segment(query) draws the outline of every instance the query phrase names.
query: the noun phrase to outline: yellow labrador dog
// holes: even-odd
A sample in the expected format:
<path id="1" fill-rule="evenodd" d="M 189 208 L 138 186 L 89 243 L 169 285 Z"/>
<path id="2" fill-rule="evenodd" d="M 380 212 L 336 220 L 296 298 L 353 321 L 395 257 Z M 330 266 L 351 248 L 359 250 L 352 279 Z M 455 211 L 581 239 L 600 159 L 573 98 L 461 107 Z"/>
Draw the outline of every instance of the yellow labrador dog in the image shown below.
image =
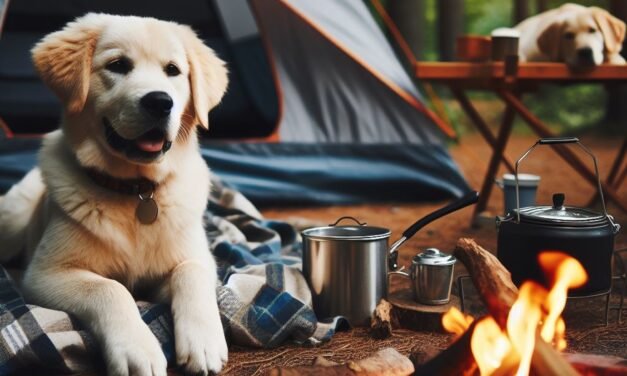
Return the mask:
<path id="1" fill-rule="evenodd" d="M 141 293 L 153 300 L 171 303 L 177 360 L 188 372 L 203 374 L 220 371 L 229 356 L 216 300 L 216 269 L 202 225 L 202 216 L 209 193 L 209 172 L 200 154 L 195 129 L 197 125 L 208 127 L 208 111 L 219 102 L 227 86 L 227 73 L 223 63 L 188 27 L 151 18 L 127 17 L 102 14 L 87 14 L 44 38 L 32 51 L 35 66 L 44 81 L 62 100 L 64 111 L 61 129 L 45 136 L 39 158 L 39 168 L 32 171 L 0 200 L 0 248 L 2 261 L 9 260 L 25 248 L 30 261 L 24 275 L 23 290 L 29 302 L 71 313 L 92 331 L 101 345 L 109 375 L 166 375 L 166 360 L 158 342 L 140 316 L 132 294 Z"/>
<path id="2" fill-rule="evenodd" d="M 603 63 L 624 64 L 626 60 L 619 54 L 625 37 L 625 23 L 601 8 L 595 7 L 586 7 L 575 4 L 565 4 L 560 7 L 529 18 L 514 27 L 520 32 L 519 51 L 519 57 L 521 61 L 547 61 L 564 62 L 573 67 L 587 67 L 599 65 Z"/>

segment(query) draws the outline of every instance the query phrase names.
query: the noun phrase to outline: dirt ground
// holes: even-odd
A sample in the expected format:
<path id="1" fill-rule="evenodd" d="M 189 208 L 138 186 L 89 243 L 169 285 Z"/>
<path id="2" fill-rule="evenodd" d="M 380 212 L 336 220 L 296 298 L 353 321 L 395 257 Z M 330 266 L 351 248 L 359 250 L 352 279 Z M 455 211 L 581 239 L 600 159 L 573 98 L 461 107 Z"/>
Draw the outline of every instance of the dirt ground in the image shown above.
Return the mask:
<path id="1" fill-rule="evenodd" d="M 354 329 L 349 331 L 337 333 L 331 341 L 318 347 L 303 347 L 289 344 L 270 350 L 232 348 L 224 374 L 235 375 L 254 375 L 263 374 L 275 365 L 290 366 L 310 364 L 315 357 L 321 355 L 335 361 L 362 358 L 379 349 L 390 346 L 394 347 L 402 353 L 407 354 L 413 349 L 445 348 L 452 338 L 449 334 L 397 330 L 391 339 L 375 340 L 369 337 L 365 329 Z M 623 323 L 617 323 L 617 310 L 611 312 L 609 326 L 604 325 L 604 297 L 569 301 L 564 315 L 567 326 L 568 351 L 617 355 L 627 358 L 627 317 L 623 317 Z M 489 213 L 481 228 L 470 228 L 472 208 L 467 208 L 437 221 L 423 229 L 401 249 L 401 263 L 407 265 L 412 256 L 428 247 L 435 247 L 450 253 L 459 237 L 471 237 L 484 247 L 492 251 L 496 250 L 496 229 L 492 218 L 503 211 L 503 197 L 499 189 L 495 187 L 490 198 L 488 208 Z M 423 204 L 386 204 L 332 207 L 265 209 L 262 214 L 273 219 L 302 218 L 323 223 L 331 223 L 341 216 L 350 215 L 370 224 L 389 228 L 392 232 L 392 241 L 398 239 L 403 230 L 417 219 L 440 207 L 445 203 Z M 538 203 L 549 203 L 554 192 L 566 192 L 567 204 L 575 206 L 585 206 L 595 192 L 595 188 L 580 177 L 547 146 L 536 150 L 521 167 L 521 171 L 540 175 L 542 180 L 538 192 Z M 451 147 L 450 151 L 471 187 L 479 191 L 492 151 L 477 134 L 468 134 L 463 137 L 461 143 Z M 592 150 L 599 160 L 601 175 L 606 176 L 623 140 L 583 136 L 582 141 Z M 518 135 L 512 138 L 506 153 L 513 161 L 527 148 L 535 142 L 535 137 Z M 623 225 L 627 225 L 627 213 L 623 213 L 610 203 L 607 210 Z M 617 236 L 615 249 L 627 248 L 627 238 L 625 229 Z M 624 183 L 620 190 L 621 199 L 627 203 L 627 190 Z M 611 296 L 613 304 L 618 302 L 620 296 L 615 293 Z"/>

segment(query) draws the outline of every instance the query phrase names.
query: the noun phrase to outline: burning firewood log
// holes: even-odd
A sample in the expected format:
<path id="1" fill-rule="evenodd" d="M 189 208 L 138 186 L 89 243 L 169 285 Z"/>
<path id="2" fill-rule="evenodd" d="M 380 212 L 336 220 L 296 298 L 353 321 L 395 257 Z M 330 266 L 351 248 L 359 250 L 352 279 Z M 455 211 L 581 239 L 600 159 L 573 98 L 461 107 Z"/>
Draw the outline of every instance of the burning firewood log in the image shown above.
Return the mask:
<path id="1" fill-rule="evenodd" d="M 518 289 L 512 282 L 510 273 L 493 254 L 479 246 L 474 240 L 466 238 L 460 238 L 457 243 L 454 254 L 466 267 L 475 286 L 481 298 L 490 313 L 501 327 L 504 328 L 506 324 L 509 312 L 518 295 Z"/>
<path id="2" fill-rule="evenodd" d="M 509 272 L 495 256 L 477 244 L 474 240 L 466 238 L 460 238 L 457 244 L 454 253 L 466 266 L 477 289 L 488 310 L 503 330 L 506 326 L 507 316 L 518 295 L 518 288 L 513 284 Z M 537 336 L 532 359 L 532 369 L 540 375 L 574 375 L 578 374 L 572 366 L 550 345 Z"/>
<path id="3" fill-rule="evenodd" d="M 494 255 L 481 247 L 471 239 L 462 238 L 458 242 L 454 252 L 455 256 L 465 265 L 481 298 L 485 304 L 491 316 L 502 330 L 506 329 L 508 315 L 518 296 L 518 290 L 511 280 L 510 274 Z M 481 319 L 474 321 L 460 337 L 450 347 L 428 362 L 416 369 L 416 374 L 450 374 L 451 364 L 458 364 L 457 372 L 468 372 L 472 374 L 476 372 L 476 363 L 471 350 L 470 338 Z M 531 360 L 531 373 L 541 375 L 578 375 L 575 369 L 550 345 L 537 334 Z M 494 373 L 506 375 L 515 372 L 518 362 L 506 358 L 501 367 Z M 467 351 L 460 351 L 459 347 L 463 348 Z"/>
<path id="4" fill-rule="evenodd" d="M 421 365 L 414 364 L 416 370 L 414 375 L 421 376 L 428 376 L 432 375 L 445 376 L 468 375 L 473 375 L 477 370 L 477 365 L 473 357 L 471 350 L 470 341 L 477 321 L 474 321 L 464 333 L 452 343 L 449 347 L 426 363 Z M 412 353 L 410 359 L 416 357 Z"/>

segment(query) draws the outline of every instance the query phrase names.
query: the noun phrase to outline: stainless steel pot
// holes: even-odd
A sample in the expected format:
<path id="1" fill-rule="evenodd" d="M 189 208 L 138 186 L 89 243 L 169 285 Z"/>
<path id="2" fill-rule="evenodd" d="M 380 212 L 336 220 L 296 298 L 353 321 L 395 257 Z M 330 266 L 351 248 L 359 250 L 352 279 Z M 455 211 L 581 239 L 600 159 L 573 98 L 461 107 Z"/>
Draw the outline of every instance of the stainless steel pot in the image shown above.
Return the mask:
<path id="1" fill-rule="evenodd" d="M 478 192 L 471 192 L 462 198 L 445 207 L 438 210 L 419 220 L 406 230 L 401 238 L 388 249 L 389 229 L 367 225 L 351 217 L 342 217 L 335 223 L 328 226 L 312 228 L 302 231 L 303 243 L 303 273 L 312 291 L 313 307 L 319 319 L 340 316 L 346 317 L 352 326 L 368 325 L 371 315 L 379 301 L 387 296 L 387 273 L 397 269 L 397 259 L 399 247 L 425 225 L 449 213 L 475 203 L 478 199 Z M 339 222 L 348 218 L 354 220 L 356 225 L 338 226 Z"/>
<path id="2" fill-rule="evenodd" d="M 333 317 L 338 315 L 345 316 L 352 325 L 366 325 L 371 314 L 381 298 L 387 296 L 387 287 L 386 278 L 387 272 L 388 240 L 391 234 L 390 230 L 380 227 L 368 226 L 351 217 L 342 217 L 333 224 L 326 227 L 313 228 L 303 231 L 303 272 L 308 282 L 312 292 L 314 310 L 319 318 Z M 336 226 L 341 221 L 348 218 L 358 223 L 350 226 Z"/>

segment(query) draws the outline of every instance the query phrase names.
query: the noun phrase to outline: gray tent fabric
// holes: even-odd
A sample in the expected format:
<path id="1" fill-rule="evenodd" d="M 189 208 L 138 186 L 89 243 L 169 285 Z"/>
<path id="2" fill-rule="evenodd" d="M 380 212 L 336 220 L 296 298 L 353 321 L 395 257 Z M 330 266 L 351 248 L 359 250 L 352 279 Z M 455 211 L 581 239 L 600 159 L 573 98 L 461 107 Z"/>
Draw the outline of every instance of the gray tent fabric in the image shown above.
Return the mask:
<path id="1" fill-rule="evenodd" d="M 203 144 L 203 155 L 215 173 L 259 206 L 287 204 L 347 204 L 388 201 L 434 201 L 463 195 L 469 188 L 446 150 L 443 130 L 450 135 L 451 131 L 422 104 L 422 98 L 363 2 L 359 0 L 253 0 L 249 1 L 258 25 L 242 25 L 252 20 L 247 16 L 234 16 L 247 0 L 216 0 L 226 32 L 237 44 L 261 34 L 275 75 L 280 112 L 274 142 Z M 230 24 L 229 20 L 237 19 L 237 25 Z"/>
<path id="2" fill-rule="evenodd" d="M 331 142 L 440 144 L 443 135 L 422 103 L 420 95 L 395 55 L 391 46 L 361 0 L 317 0 L 254 0 L 252 4 L 263 34 L 267 39 L 281 87 L 282 113 L 279 131 L 281 141 L 310 142 Z"/>
<path id="3" fill-rule="evenodd" d="M 257 37 L 259 33 L 253 14 L 246 0 L 213 0 L 217 13 L 221 21 L 221 25 L 225 32 L 225 35 L 229 42 L 234 43 L 248 39 Z"/>
<path id="4" fill-rule="evenodd" d="M 224 41 L 222 43 L 229 52 L 216 50 L 217 44 L 213 42 L 208 44 L 217 52 L 219 56 L 227 61 L 230 81 L 226 96 L 220 106 L 210 113 L 210 122 L 212 126 L 211 137 L 216 135 L 214 124 L 218 125 L 222 137 L 232 138 L 238 134 L 256 138 L 263 138 L 273 133 L 278 116 L 278 101 L 272 74 L 265 53 L 254 16 L 246 0 L 211 0 L 222 31 Z M 249 108 L 242 108 L 242 102 L 249 102 Z M 234 101 L 234 97 L 245 97 L 245 100 Z M 223 107 L 224 103 L 231 108 L 231 111 Z"/>

